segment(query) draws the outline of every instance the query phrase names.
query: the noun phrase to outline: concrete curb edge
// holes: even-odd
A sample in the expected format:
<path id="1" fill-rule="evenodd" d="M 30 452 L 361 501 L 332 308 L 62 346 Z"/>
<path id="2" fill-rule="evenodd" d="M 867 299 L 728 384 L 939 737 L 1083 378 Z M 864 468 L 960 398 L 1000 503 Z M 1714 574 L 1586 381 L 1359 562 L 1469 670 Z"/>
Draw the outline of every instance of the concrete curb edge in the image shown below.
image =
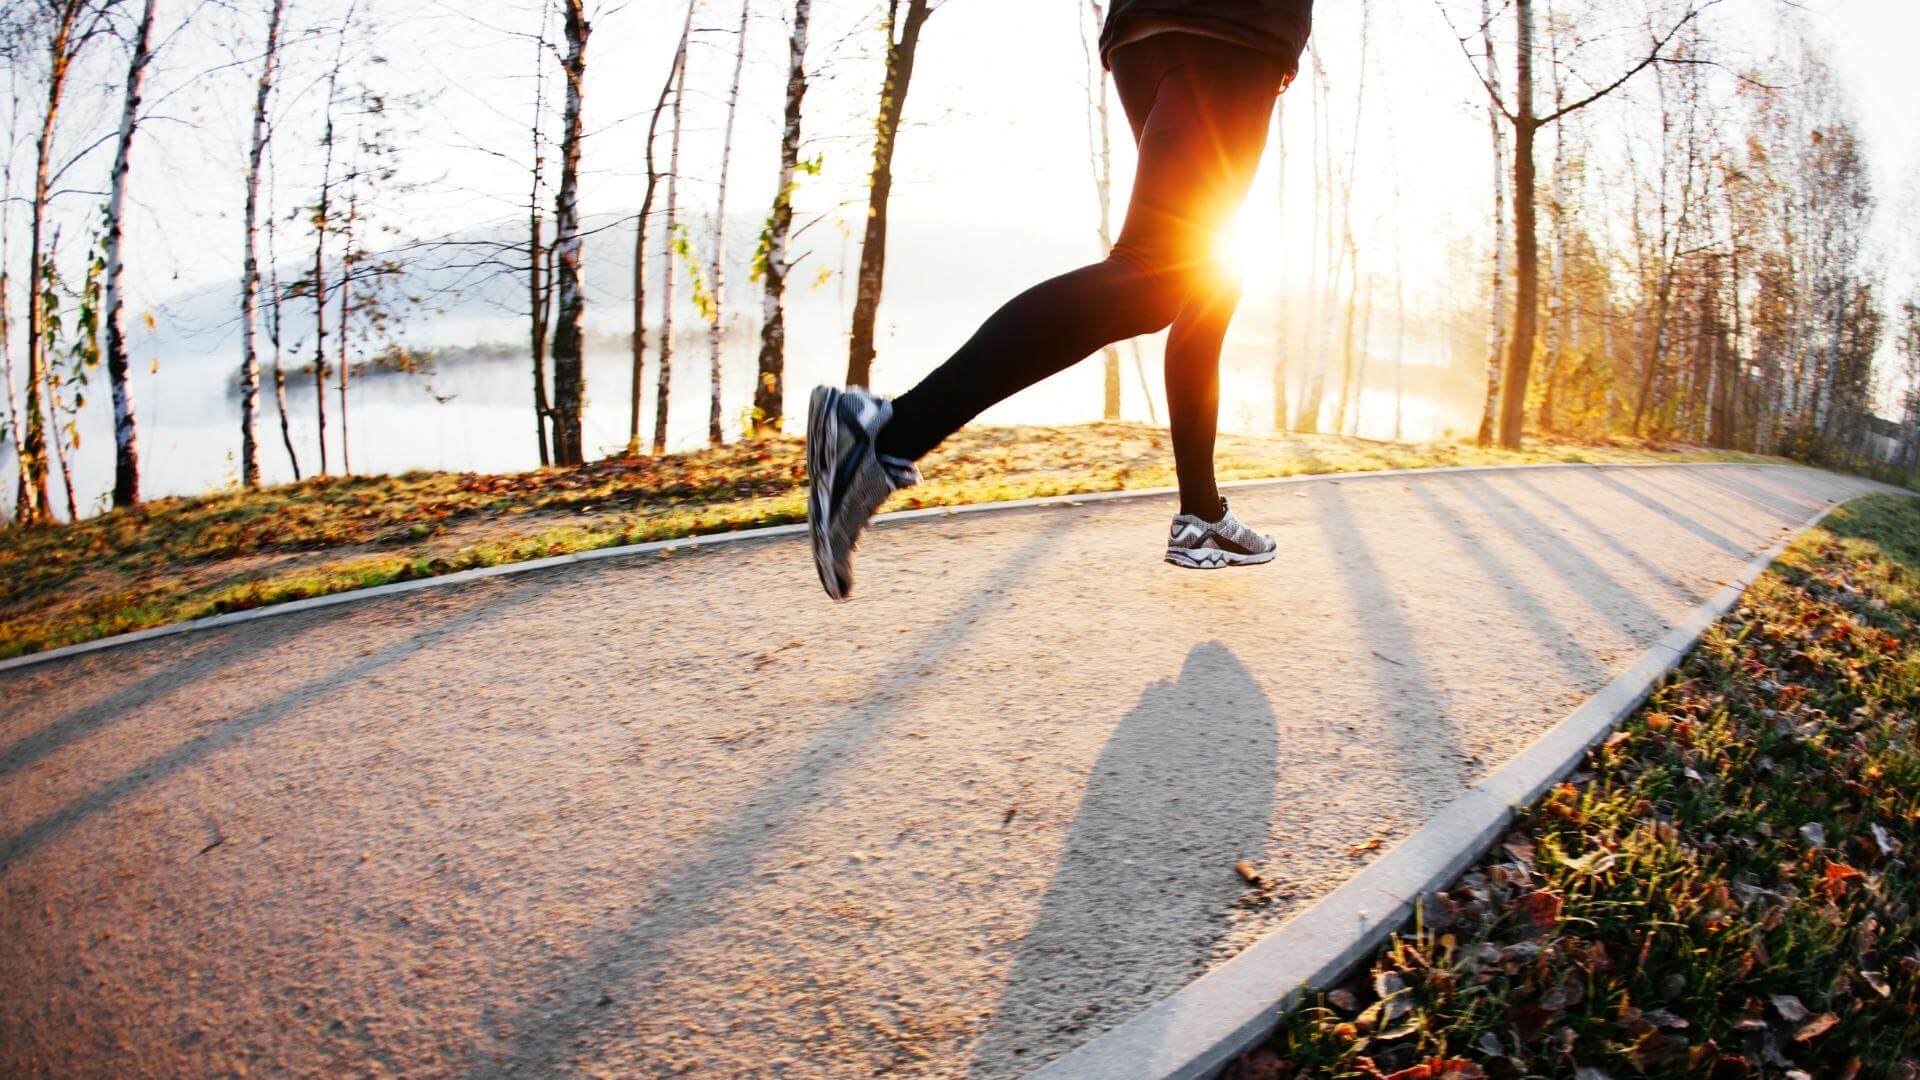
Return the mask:
<path id="1" fill-rule="evenodd" d="M 163 625 L 0 660 L 0 673 L 163 637 L 231 626 L 266 618 L 373 600 L 423 589 L 458 585 L 486 579 L 611 558 L 629 557 L 800 534 L 806 525 L 794 523 L 594 549 L 560 556 L 504 564 L 330 594 Z M 1505 465 L 1455 466 L 1298 475 L 1223 482 L 1220 487 L 1225 490 L 1350 481 L 1355 482 L 1432 475 L 1533 470 L 1675 468 L 1699 467 L 1798 468 L 1802 466 L 1757 462 L 1703 461 L 1699 462 L 1546 462 Z M 1055 496 L 896 511 L 875 517 L 874 526 L 962 514 L 997 512 L 1175 495 L 1178 489 L 1165 487 Z"/>
<path id="2" fill-rule="evenodd" d="M 1829 504 L 1749 562 L 1731 581 L 1696 607 L 1687 619 L 1647 648 L 1630 667 L 1505 764 L 1435 813 L 1428 821 L 1339 887 L 1222 965 L 1116 1027 L 1029 1074 L 1035 1080 L 1201 1080 L 1215 1075 L 1242 1053 L 1257 1046 L 1303 998 L 1343 978 L 1409 920 L 1421 899 L 1449 885 L 1499 838 L 1517 813 L 1574 770 L 1588 751 L 1637 709 L 1710 627 L 1736 605 L 1747 590 L 1793 542 L 1848 500 Z"/>

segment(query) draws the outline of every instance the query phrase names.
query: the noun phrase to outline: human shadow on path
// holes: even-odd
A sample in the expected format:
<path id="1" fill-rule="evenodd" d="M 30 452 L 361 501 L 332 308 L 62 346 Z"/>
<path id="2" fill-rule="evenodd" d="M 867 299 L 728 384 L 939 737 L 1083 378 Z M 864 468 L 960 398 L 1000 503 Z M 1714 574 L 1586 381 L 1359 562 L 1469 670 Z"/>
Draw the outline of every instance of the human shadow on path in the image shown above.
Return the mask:
<path id="1" fill-rule="evenodd" d="M 599 1040 L 631 1035 L 630 1017 L 614 1024 L 602 1002 L 609 986 L 647 986 L 673 958 L 674 943 L 683 935 L 736 916 L 735 896 L 765 868 L 763 860 L 810 819 L 809 810 L 840 785 L 858 783 L 864 763 L 895 725 L 912 716 L 917 697 L 939 690 L 938 672 L 991 623 L 985 618 L 1049 565 L 1049 557 L 1069 534 L 1042 528 L 979 580 L 971 592 L 945 611 L 929 610 L 916 636 L 912 662 L 876 671 L 860 701 L 837 718 L 813 726 L 780 771 L 725 817 L 702 829 L 675 864 L 651 866 L 635 876 L 633 899 L 618 914 L 580 941 L 575 955 L 562 958 L 484 1009 L 484 1022 L 494 1034 L 494 1046 L 477 1050 L 460 1072 L 461 1077 L 544 1076 L 581 1071 L 575 1058 L 594 1054 Z M 633 782 L 629 777 L 610 777 L 609 782 Z"/>
<path id="2" fill-rule="evenodd" d="M 1256 681 L 1227 647 L 1209 641 L 1190 649 L 1176 682 L 1156 681 L 1115 728 L 1094 766 L 1058 866 L 1019 950 L 991 1018 L 975 1044 L 968 1075 L 985 1078 L 1017 1075 L 1039 1064 L 1025 1050 L 1060 1033 L 1083 1033 L 1081 1042 L 1127 1018 L 1100 1010 L 1117 989 L 1133 1001 L 1148 987 L 1155 997 L 1174 990 L 1199 973 L 1225 923 L 1222 917 L 1247 887 L 1233 869 L 1238 860 L 1260 861 L 1266 850 L 1275 799 L 1277 720 Z"/>

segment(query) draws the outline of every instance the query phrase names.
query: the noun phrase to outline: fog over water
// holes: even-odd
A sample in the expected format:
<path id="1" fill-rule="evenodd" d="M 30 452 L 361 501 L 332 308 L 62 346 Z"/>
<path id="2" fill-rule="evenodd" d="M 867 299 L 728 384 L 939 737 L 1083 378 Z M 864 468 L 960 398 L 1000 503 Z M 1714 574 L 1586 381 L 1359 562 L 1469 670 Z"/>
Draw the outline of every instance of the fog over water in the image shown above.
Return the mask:
<path id="1" fill-rule="evenodd" d="M 372 372 L 349 381 L 350 460 L 355 473 L 392 473 L 415 469 L 510 471 L 538 466 L 531 410 L 532 372 L 524 350 L 525 318 L 511 310 L 519 285 L 508 279 L 474 283 L 423 270 L 410 285 L 435 298 L 407 313 L 396 337 L 415 349 L 505 344 L 499 355 L 449 354 L 428 374 Z M 1093 258 L 1092 239 L 1009 225 L 1001 233 L 910 218 L 895 225 L 874 382 L 883 393 L 902 391 L 938 363 L 996 306 L 1030 283 Z M 132 340 L 144 494 L 151 496 L 200 493 L 233 484 L 238 477 L 239 431 L 237 298 L 233 289 L 215 287 L 176 297 L 165 304 L 160 335 L 138 326 Z M 590 457 L 615 452 L 628 443 L 632 359 L 624 343 L 630 320 L 631 233 L 614 222 L 589 243 L 586 444 Z M 844 375 L 850 275 L 837 274 L 817 289 L 797 274 L 788 297 L 787 429 L 817 382 L 838 382 Z M 1249 304 L 1236 319 L 1223 359 L 1222 428 L 1266 431 L 1271 425 L 1276 313 L 1271 304 Z M 1421 440 L 1464 429 L 1472 421 L 1474 379 L 1450 369 L 1442 345 L 1410 324 L 1402 436 Z M 759 341 L 761 288 L 748 278 L 751 232 L 735 225 L 736 238 L 724 346 L 724 406 L 729 438 L 737 438 L 750 397 Z M 706 443 L 709 378 L 707 328 L 690 305 L 677 304 L 668 447 L 688 450 Z M 987 423 L 1073 423 L 1100 419 L 1103 373 L 1098 355 L 988 411 Z M 283 340 L 293 441 L 306 475 L 317 465 L 313 376 L 295 367 L 311 361 L 311 315 L 290 304 L 284 315 Z M 102 371 L 80 419 L 81 449 L 72 457 L 81 514 L 103 506 L 112 481 L 111 418 Z M 1392 434 L 1392 313 L 1375 313 L 1360 434 L 1386 439 Z M 1122 346 L 1125 419 L 1164 418 L 1160 370 L 1162 335 L 1140 340 L 1137 367 L 1131 347 Z M 292 480 L 267 371 L 263 369 L 260 402 L 263 481 Z M 643 443 L 650 441 L 659 347 L 650 327 L 641 416 Z M 340 470 L 338 373 L 330 373 L 326 390 L 330 470 Z M 829 261 L 857 255 L 857 244 L 823 255 Z M 1295 379 L 1308 367 L 1305 357 L 1291 366 Z M 1153 395 L 1150 407 L 1140 376 L 1143 370 Z M 1303 349 L 1297 326 L 1291 352 Z M 338 344 L 328 333 L 330 363 Z"/>

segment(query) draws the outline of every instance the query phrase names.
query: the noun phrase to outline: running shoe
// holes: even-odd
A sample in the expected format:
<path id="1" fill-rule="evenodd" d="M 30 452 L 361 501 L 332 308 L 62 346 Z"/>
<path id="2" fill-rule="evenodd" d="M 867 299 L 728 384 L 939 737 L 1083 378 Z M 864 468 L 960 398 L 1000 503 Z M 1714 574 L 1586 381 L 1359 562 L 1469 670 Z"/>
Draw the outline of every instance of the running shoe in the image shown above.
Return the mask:
<path id="1" fill-rule="evenodd" d="M 1179 514 L 1173 518 L 1165 560 L 1177 566 L 1195 569 L 1212 569 L 1236 565 L 1249 565 L 1269 562 L 1275 557 L 1276 543 L 1272 536 L 1258 533 L 1237 521 L 1222 498 L 1222 518 L 1211 523 L 1195 515 Z"/>
<path id="2" fill-rule="evenodd" d="M 813 554 L 821 583 L 831 599 L 846 600 L 853 589 L 852 555 L 861 531 L 892 492 L 919 482 L 918 469 L 910 462 L 877 454 L 873 438 L 892 416 L 892 403 L 857 386 L 843 390 L 821 385 L 812 392 L 808 417 L 807 460 L 810 487 L 808 522 Z"/>

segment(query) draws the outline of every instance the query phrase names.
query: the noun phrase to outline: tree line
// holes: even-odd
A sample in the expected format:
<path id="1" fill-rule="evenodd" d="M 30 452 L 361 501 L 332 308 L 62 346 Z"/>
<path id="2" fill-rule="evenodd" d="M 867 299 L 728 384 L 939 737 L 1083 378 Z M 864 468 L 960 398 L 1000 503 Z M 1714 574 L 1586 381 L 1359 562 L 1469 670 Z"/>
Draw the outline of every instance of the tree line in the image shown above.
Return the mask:
<path id="1" fill-rule="evenodd" d="M 788 298 L 800 221 L 794 192 L 822 166 L 809 152 L 808 91 L 817 77 L 814 0 L 678 0 L 648 26 L 673 48 L 666 72 L 628 127 L 590 128 L 586 96 L 594 26 L 613 8 L 593 0 L 528 0 L 504 33 L 525 44 L 530 101 L 519 148 L 488 147 L 525 171 L 518 236 L 414 237 L 386 210 L 432 170 L 408 159 L 410 100 L 381 81 L 382 17 L 370 0 L 183 0 L 157 12 L 155 0 L 22 0 L 0 16 L 12 100 L 0 232 L 0 350 L 19 522 L 52 517 L 50 472 L 62 473 L 67 516 L 78 516 L 70 470 L 89 381 L 103 370 L 113 409 L 114 506 L 140 501 L 139 440 L 126 326 L 127 217 L 156 110 L 142 95 L 155 59 L 194 21 L 221 18 L 250 84 L 246 150 L 234 173 L 241 220 L 238 484 L 260 484 L 267 388 L 293 475 L 348 473 L 350 347 L 412 362 L 386 335 L 421 299 L 406 286 L 408 265 L 428 260 L 514 281 L 524 301 L 532 425 L 542 465 L 585 461 L 585 238 L 580 191 L 590 148 L 610 139 L 640 139 L 644 169 L 623 222 L 634 229 L 626 454 L 665 453 L 679 311 L 693 310 L 705 341 L 707 441 L 779 433 L 785 396 Z M 1485 345 L 1480 441 L 1517 447 L 1528 433 L 1650 436 L 1829 460 L 1889 459 L 1910 473 L 1920 460 L 1920 331 L 1916 301 L 1891 302 L 1867 239 L 1875 198 L 1861 135 L 1827 60 L 1810 44 L 1756 62 L 1713 36 L 1714 0 L 1652 0 L 1634 9 L 1580 0 L 1432 0 L 1435 34 L 1445 29 L 1482 92 L 1491 166 L 1486 267 L 1450 299 L 1449 325 Z M 1379 13 L 1360 0 L 1352 18 L 1324 20 L 1275 121 L 1284 248 L 1305 256 L 1304 287 L 1277 295 L 1271 414 L 1278 430 L 1358 432 L 1364 391 L 1389 363 L 1396 439 L 1411 339 L 1425 315 L 1410 314 L 1399 219 L 1388 244 L 1356 227 L 1356 189 L 1370 182 L 1361 137 L 1384 126 L 1394 213 L 1401 195 L 1393 103 L 1369 87 L 1395 59 L 1370 43 Z M 875 364 L 895 164 L 920 45 L 939 0 L 864 0 L 854 29 L 876 68 L 844 373 L 848 384 L 869 384 Z M 750 35 L 774 22 L 784 31 L 782 85 L 771 201 L 762 207 L 748 286 L 759 293 L 752 395 L 736 426 L 723 410 L 721 348 L 744 288 L 730 276 L 728 226 Z M 1106 8 L 1088 0 L 1080 14 L 1086 81 L 1087 156 L 1102 247 L 1111 244 L 1114 173 L 1110 95 L 1094 42 Z M 694 228 L 682 187 L 690 94 L 718 118 L 719 152 L 704 235 Z M 100 199 L 82 259 L 63 255 L 56 202 Z M 97 140 L 67 134 L 76 94 L 110 97 L 117 120 Z M 312 380 L 315 443 L 298 447 L 286 410 L 289 377 Z M 1122 351 L 1105 349 L 1101 413 L 1121 415 Z M 293 131 L 312 134 L 290 181 L 276 176 L 276 150 Z M 1285 206 L 1288 177 L 1311 171 L 1311 206 Z M 1286 115 L 1309 112 L 1311 145 L 1288 146 Z M 29 225 L 18 274 L 11 226 L 17 204 Z M 311 328 L 288 341 L 283 315 L 297 307 Z M 31 176 L 15 176 L 16 146 L 30 139 Z M 1900 370 L 1875 368 L 1882 341 L 1892 341 Z M 1897 425 L 1876 415 L 1897 383 Z M 1138 345 L 1131 365 L 1154 409 Z M 18 291 L 26 310 L 17 335 L 11 300 Z M 651 418 L 642 414 L 648 374 L 654 387 Z"/>

